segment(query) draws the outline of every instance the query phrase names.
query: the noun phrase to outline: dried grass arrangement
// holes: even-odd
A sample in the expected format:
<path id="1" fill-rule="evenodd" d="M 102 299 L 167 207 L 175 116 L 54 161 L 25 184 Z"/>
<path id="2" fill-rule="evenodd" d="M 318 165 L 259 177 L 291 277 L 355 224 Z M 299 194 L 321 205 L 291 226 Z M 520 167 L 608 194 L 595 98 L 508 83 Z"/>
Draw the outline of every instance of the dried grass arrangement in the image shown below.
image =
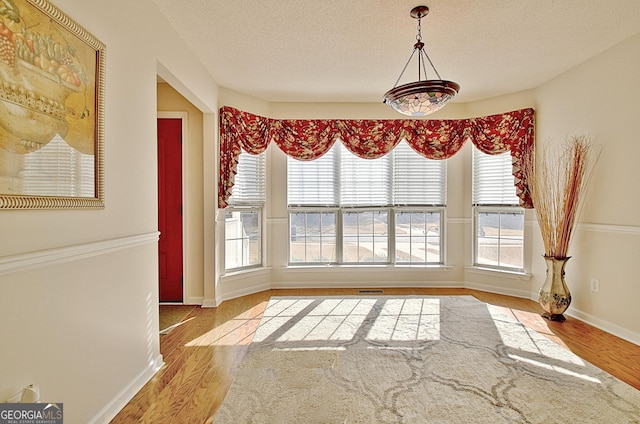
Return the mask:
<path id="1" fill-rule="evenodd" d="M 573 231 L 583 205 L 584 196 L 586 192 L 592 172 L 598 157 L 593 140 L 587 136 L 572 136 L 558 149 L 549 148 L 539 149 L 537 162 L 532 154 L 525 161 L 524 171 L 530 188 L 531 194 L 545 249 L 545 257 L 563 259 L 568 258 L 568 251 Z"/>

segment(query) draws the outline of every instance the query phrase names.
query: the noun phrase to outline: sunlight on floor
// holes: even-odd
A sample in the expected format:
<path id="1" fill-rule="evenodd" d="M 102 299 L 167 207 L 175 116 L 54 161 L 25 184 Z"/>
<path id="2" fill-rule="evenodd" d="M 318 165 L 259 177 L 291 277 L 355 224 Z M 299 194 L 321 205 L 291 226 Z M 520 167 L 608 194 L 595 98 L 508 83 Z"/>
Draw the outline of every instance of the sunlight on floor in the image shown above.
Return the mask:
<path id="1" fill-rule="evenodd" d="M 515 318 L 507 316 L 499 308 L 492 305 L 487 305 L 489 311 L 504 345 L 523 353 L 520 355 L 507 352 L 508 357 L 514 360 L 527 363 L 531 365 L 592 382 L 601 383 L 599 379 L 579 372 L 573 371 L 568 368 L 585 367 L 585 362 L 567 349 L 558 349 L 558 345 L 537 332 L 522 325 L 514 326 Z M 525 357 L 527 353 L 533 354 L 536 359 Z M 566 363 L 566 367 L 558 364 Z"/>
<path id="2" fill-rule="evenodd" d="M 274 302 L 265 312 L 263 320 L 253 339 L 254 342 L 262 342 L 273 336 L 279 342 L 304 341 L 352 341 L 369 315 L 376 319 L 366 333 L 366 339 L 378 341 L 405 341 L 438 340 L 440 335 L 440 309 L 439 299 L 410 299 L 392 298 L 384 301 L 383 305 L 378 306 L 379 313 L 375 312 L 376 299 L 348 298 L 323 299 L 319 304 L 314 305 L 312 300 L 295 300 L 285 299 Z"/>
<path id="3" fill-rule="evenodd" d="M 376 320 L 367 337 L 368 340 L 385 341 L 415 341 L 440 340 L 440 299 L 391 299 L 386 301 L 380 315 Z"/>
<path id="4" fill-rule="evenodd" d="M 575 372 L 565 368 L 534 360 L 516 355 L 508 354 L 508 357 L 512 359 L 530 364 L 539 367 L 554 371 L 563 374 L 581 379 L 592 382 L 601 384 L 602 382 L 598 379 L 594 377 L 584 374 Z"/>
<path id="5" fill-rule="evenodd" d="M 487 305 L 488 310 L 505 346 L 520 350 L 537 354 L 561 361 L 577 365 L 584 366 L 584 362 L 578 357 L 566 349 L 557 349 L 557 344 L 549 340 L 535 331 L 530 329 L 524 325 L 520 325 L 516 327 L 511 324 L 517 321 L 513 318 L 505 316 L 499 308 L 492 305 Z"/>
<path id="6" fill-rule="evenodd" d="M 213 329 L 198 337 L 196 337 L 184 345 L 190 347 L 217 346 L 227 346 L 231 345 L 240 346 L 246 346 L 251 343 L 252 337 L 261 320 L 264 304 L 258 304 L 253 307 L 240 313 L 231 319 L 216 324 Z"/>
<path id="7" fill-rule="evenodd" d="M 273 348 L 282 351 L 343 350 L 336 343 L 348 342 L 360 338 L 375 342 L 395 342 L 394 346 L 379 346 L 375 349 L 395 349 L 414 348 L 410 345 L 397 345 L 398 342 L 435 341 L 441 339 L 441 307 L 439 298 L 429 298 L 393 297 L 382 300 L 378 298 L 334 297 L 325 299 L 303 298 L 272 299 L 261 318 L 258 312 L 250 310 L 223 323 L 185 345 L 192 346 L 248 345 L 252 342 L 302 342 L 298 348 Z M 488 304 L 487 309 L 504 346 L 514 351 L 505 353 L 510 359 L 589 381 L 599 383 L 599 379 L 579 373 L 576 369 L 586 366 L 584 361 L 566 349 L 558 349 L 557 344 L 520 323 L 511 310 Z"/>

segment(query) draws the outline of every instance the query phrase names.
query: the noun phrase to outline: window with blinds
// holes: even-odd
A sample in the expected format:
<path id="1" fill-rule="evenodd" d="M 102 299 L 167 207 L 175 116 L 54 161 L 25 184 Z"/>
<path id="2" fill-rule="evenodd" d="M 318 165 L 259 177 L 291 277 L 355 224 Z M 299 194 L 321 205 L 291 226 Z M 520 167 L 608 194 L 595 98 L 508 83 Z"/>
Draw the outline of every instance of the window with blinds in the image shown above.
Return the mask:
<path id="1" fill-rule="evenodd" d="M 398 206 L 409 205 L 421 205 L 442 206 L 446 205 L 446 160 L 433 160 L 427 159 L 415 152 L 406 142 L 402 141 L 396 147 L 392 153 L 394 166 L 393 187 L 393 204 Z"/>
<path id="2" fill-rule="evenodd" d="M 519 204 L 514 183 L 514 178 L 512 174 L 512 164 L 510 151 L 496 155 L 489 155 L 482 152 L 474 146 L 473 151 L 473 205 L 517 205 Z"/>
<path id="3" fill-rule="evenodd" d="M 266 171 L 265 167 L 266 153 L 262 153 L 258 155 L 252 155 L 242 151 L 238 159 L 238 164 L 231 195 L 229 199 L 229 205 L 225 210 L 225 270 L 233 271 L 261 266 L 262 262 L 262 211 L 266 198 Z"/>
<path id="4" fill-rule="evenodd" d="M 301 161 L 287 156 L 287 192 L 288 204 L 291 206 L 313 206 L 326 207 L 338 205 L 340 192 L 339 179 L 335 177 L 336 170 L 339 169 L 340 155 L 340 148 L 341 143 L 337 142 L 332 148 L 321 157 L 311 161 Z"/>
<path id="5" fill-rule="evenodd" d="M 266 189 L 265 152 L 255 156 L 242 151 L 238 159 L 237 172 L 235 177 L 231 195 L 228 202 L 229 206 L 261 206 L 265 203 L 266 195 Z"/>
<path id="6" fill-rule="evenodd" d="M 288 158 L 287 187 L 290 226 L 289 263 L 324 263 L 373 264 L 382 263 L 405 264 L 442 264 L 442 240 L 441 236 L 443 213 L 446 202 L 446 161 L 428 160 L 417 153 L 403 140 L 392 152 L 378 159 L 363 159 L 353 155 L 339 141 L 321 158 L 307 162 Z"/>
<path id="7" fill-rule="evenodd" d="M 313 161 L 301 161 L 288 157 L 288 181 L 287 185 L 288 205 L 292 207 L 302 206 L 321 207 L 371 207 L 417 205 L 426 206 L 444 206 L 446 202 L 446 161 L 428 160 L 417 153 L 403 140 L 392 152 L 378 159 L 363 159 L 353 155 L 339 141 L 323 156 Z"/>
<path id="8" fill-rule="evenodd" d="M 515 188 L 510 151 L 497 155 L 490 155 L 483 153 L 474 146 L 472 162 L 473 170 L 473 188 L 472 199 L 474 210 L 474 265 L 502 270 L 517 271 L 524 271 L 524 210 L 518 206 L 519 202 Z"/>

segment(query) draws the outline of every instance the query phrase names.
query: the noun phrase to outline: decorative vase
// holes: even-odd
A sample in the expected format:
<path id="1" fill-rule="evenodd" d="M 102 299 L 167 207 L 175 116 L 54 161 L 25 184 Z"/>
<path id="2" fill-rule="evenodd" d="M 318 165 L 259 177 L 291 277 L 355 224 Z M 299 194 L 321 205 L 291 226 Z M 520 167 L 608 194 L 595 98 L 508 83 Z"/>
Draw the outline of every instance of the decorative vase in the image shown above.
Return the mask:
<path id="1" fill-rule="evenodd" d="M 564 313 L 571 303 L 571 295 L 564 279 L 565 272 L 564 270 L 566 263 L 571 257 L 559 258 L 544 256 L 547 266 L 546 279 L 539 291 L 539 295 L 538 300 L 545 312 L 542 316 L 552 321 L 565 321 Z"/>

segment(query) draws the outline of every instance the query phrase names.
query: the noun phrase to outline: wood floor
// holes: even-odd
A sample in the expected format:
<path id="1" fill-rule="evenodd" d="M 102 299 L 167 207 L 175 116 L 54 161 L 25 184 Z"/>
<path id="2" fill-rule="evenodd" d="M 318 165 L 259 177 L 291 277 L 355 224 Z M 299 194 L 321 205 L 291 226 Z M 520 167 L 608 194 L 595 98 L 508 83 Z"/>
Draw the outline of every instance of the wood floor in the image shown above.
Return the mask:
<path id="1" fill-rule="evenodd" d="M 224 302 L 217 308 L 204 309 L 197 307 L 186 318 L 182 324 L 160 339 L 160 348 L 166 365 L 157 373 L 114 419 L 111 423 L 211 423 L 232 381 L 232 370 L 242 360 L 270 297 L 280 295 L 358 295 L 357 289 L 310 289 L 306 290 L 271 290 Z M 623 340 L 570 317 L 564 323 L 550 322 L 539 316 L 542 311 L 537 303 L 529 300 L 465 289 L 384 289 L 384 295 L 472 295 L 481 301 L 502 307 L 506 313 L 511 314 L 524 324 L 570 350 L 579 356 L 640 390 L 640 346 Z"/>

